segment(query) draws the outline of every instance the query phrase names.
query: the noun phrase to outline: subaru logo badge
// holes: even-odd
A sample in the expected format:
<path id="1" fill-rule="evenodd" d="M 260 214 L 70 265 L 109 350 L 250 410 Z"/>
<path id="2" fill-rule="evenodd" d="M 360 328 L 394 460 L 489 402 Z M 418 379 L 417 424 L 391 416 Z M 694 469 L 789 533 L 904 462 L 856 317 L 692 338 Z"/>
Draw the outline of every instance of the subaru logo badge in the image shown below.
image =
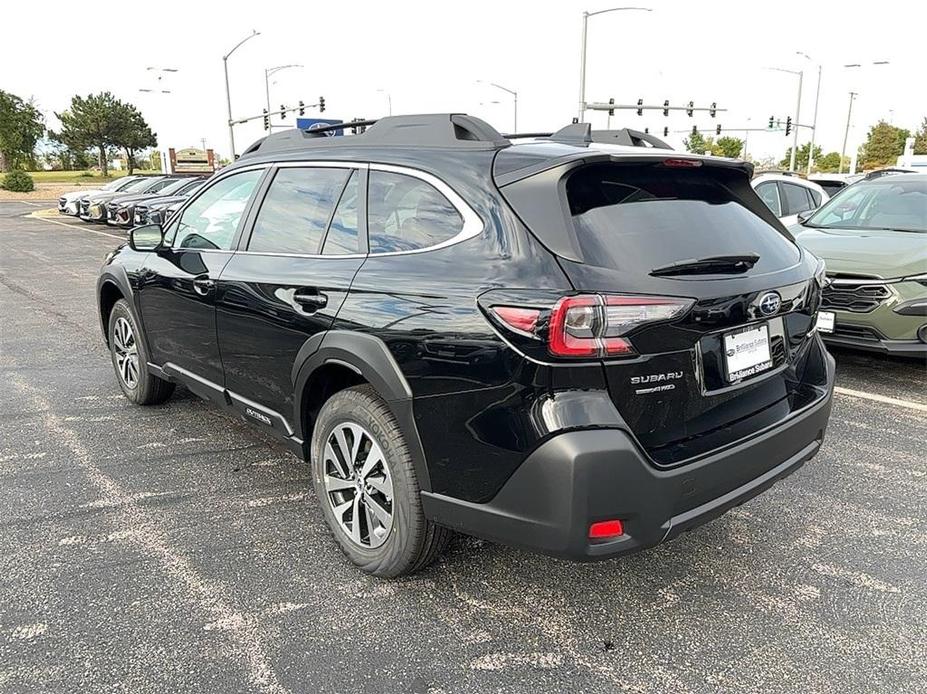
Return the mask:
<path id="1" fill-rule="evenodd" d="M 760 312 L 765 316 L 770 316 L 775 314 L 779 311 L 781 304 L 781 299 L 778 293 L 774 292 L 768 292 L 761 297 L 758 303 Z"/>

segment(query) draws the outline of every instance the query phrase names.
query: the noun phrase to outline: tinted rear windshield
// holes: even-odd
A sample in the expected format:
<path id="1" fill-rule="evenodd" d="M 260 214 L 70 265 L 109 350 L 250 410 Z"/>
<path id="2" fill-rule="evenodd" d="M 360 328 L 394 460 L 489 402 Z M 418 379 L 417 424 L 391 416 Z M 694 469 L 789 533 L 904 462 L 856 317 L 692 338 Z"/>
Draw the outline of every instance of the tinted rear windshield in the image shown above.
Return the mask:
<path id="1" fill-rule="evenodd" d="M 685 260 L 722 256 L 759 254 L 754 272 L 776 271 L 793 265 L 801 258 L 797 247 L 771 224 L 746 206 L 741 195 L 753 195 L 745 181 L 740 185 L 728 173 L 700 168 L 679 169 L 651 166 L 626 166 L 603 164 L 584 167 L 571 174 L 566 183 L 566 192 L 577 241 L 584 260 L 595 265 L 638 272 Z M 735 186 L 744 192 L 734 193 Z"/>

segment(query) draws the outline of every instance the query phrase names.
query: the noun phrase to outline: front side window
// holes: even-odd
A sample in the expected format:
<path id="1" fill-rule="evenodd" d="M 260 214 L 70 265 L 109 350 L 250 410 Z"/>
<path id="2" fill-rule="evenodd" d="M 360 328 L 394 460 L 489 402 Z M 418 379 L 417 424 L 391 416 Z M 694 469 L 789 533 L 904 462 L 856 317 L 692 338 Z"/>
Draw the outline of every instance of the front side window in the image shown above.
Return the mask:
<path id="1" fill-rule="evenodd" d="M 429 183 L 413 176 L 371 169 L 369 174 L 368 195 L 368 222 L 370 253 L 377 253 L 415 250 L 434 246 L 451 239 L 461 232 L 464 223 L 460 214 L 447 198 Z"/>
<path id="2" fill-rule="evenodd" d="M 808 191 L 805 187 L 785 182 L 779 184 L 782 187 L 789 213 L 794 215 L 814 208 L 815 206 Z"/>
<path id="3" fill-rule="evenodd" d="M 231 175 L 217 182 L 206 190 L 189 205 L 169 231 L 167 236 L 173 248 L 219 249 L 229 250 L 242 216 L 259 181 L 264 172 L 259 169 Z"/>
<path id="4" fill-rule="evenodd" d="M 308 168 L 282 168 L 277 173 L 260 208 L 247 250 L 256 252 L 318 255 L 330 219 L 351 171 L 339 168 Z"/>

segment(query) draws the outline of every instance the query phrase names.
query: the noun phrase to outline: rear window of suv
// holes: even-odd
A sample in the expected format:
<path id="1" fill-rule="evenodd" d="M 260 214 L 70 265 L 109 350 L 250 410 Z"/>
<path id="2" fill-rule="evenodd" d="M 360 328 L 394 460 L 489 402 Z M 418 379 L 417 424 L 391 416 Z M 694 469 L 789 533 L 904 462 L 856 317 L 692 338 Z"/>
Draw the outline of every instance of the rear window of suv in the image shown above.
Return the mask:
<path id="1" fill-rule="evenodd" d="M 566 193 L 577 241 L 582 257 L 598 266 L 640 272 L 678 261 L 724 255 L 759 253 L 756 271 L 773 271 L 794 265 L 801 256 L 797 247 L 768 222 L 746 206 L 720 174 L 699 168 L 675 169 L 653 166 L 626 166 L 603 164 L 584 167 L 571 174 L 566 183 Z M 746 193 L 752 195 L 745 180 Z"/>

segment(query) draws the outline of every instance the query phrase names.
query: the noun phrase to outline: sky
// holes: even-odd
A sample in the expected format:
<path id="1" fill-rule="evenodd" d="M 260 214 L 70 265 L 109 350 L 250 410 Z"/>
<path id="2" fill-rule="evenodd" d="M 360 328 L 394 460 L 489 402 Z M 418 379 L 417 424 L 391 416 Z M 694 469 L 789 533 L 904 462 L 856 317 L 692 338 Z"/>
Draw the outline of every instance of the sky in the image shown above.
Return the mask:
<path id="1" fill-rule="evenodd" d="M 491 81 L 518 92 L 518 130 L 553 131 L 577 115 L 582 14 L 621 5 L 613 0 L 560 0 L 556 2 L 353 0 L 341 7 L 335 2 L 214 3 L 167 0 L 143 4 L 90 0 L 78 4 L 54 0 L 40 4 L 8 3 L 2 11 L 7 28 L 0 49 L 0 88 L 36 101 L 52 129 L 73 95 L 107 90 L 139 107 L 159 137 L 161 149 L 207 145 L 227 157 L 229 144 L 222 56 L 253 30 L 261 32 L 228 58 L 233 117 L 257 116 L 266 105 L 264 69 L 285 64 L 302 64 L 271 76 L 272 107 L 326 99 L 326 117 L 373 118 L 392 113 L 463 112 L 482 117 L 505 133 L 513 128 L 513 96 L 486 83 Z M 913 131 L 927 114 L 923 74 L 927 59 L 917 28 L 925 26 L 927 3 L 922 0 L 882 0 L 878 3 L 819 1 L 638 0 L 653 11 L 618 11 L 589 18 L 586 96 L 588 102 L 644 103 L 705 106 L 717 102 L 718 116 L 654 112 L 617 111 L 611 127 L 650 128 L 655 135 L 670 127 L 669 142 L 679 147 L 692 125 L 743 138 L 737 128 L 765 128 L 771 115 L 782 119 L 795 114 L 798 76 L 770 69 L 804 70 L 800 123 L 812 123 L 818 64 L 823 65 L 816 141 L 827 151 L 839 150 L 844 136 L 850 90 L 857 92 L 847 153 L 864 139 L 867 128 L 881 118 Z M 747 147 L 753 158 L 781 157 L 792 140 L 781 132 L 750 132 Z M 234 128 L 238 153 L 264 134 L 260 120 Z M 586 113 L 595 128 L 606 127 L 606 113 Z M 810 138 L 809 129 L 800 129 L 800 144 Z M 170 94 L 146 93 L 139 89 L 168 90 Z M 147 68 L 173 68 L 178 72 L 162 73 Z"/>

